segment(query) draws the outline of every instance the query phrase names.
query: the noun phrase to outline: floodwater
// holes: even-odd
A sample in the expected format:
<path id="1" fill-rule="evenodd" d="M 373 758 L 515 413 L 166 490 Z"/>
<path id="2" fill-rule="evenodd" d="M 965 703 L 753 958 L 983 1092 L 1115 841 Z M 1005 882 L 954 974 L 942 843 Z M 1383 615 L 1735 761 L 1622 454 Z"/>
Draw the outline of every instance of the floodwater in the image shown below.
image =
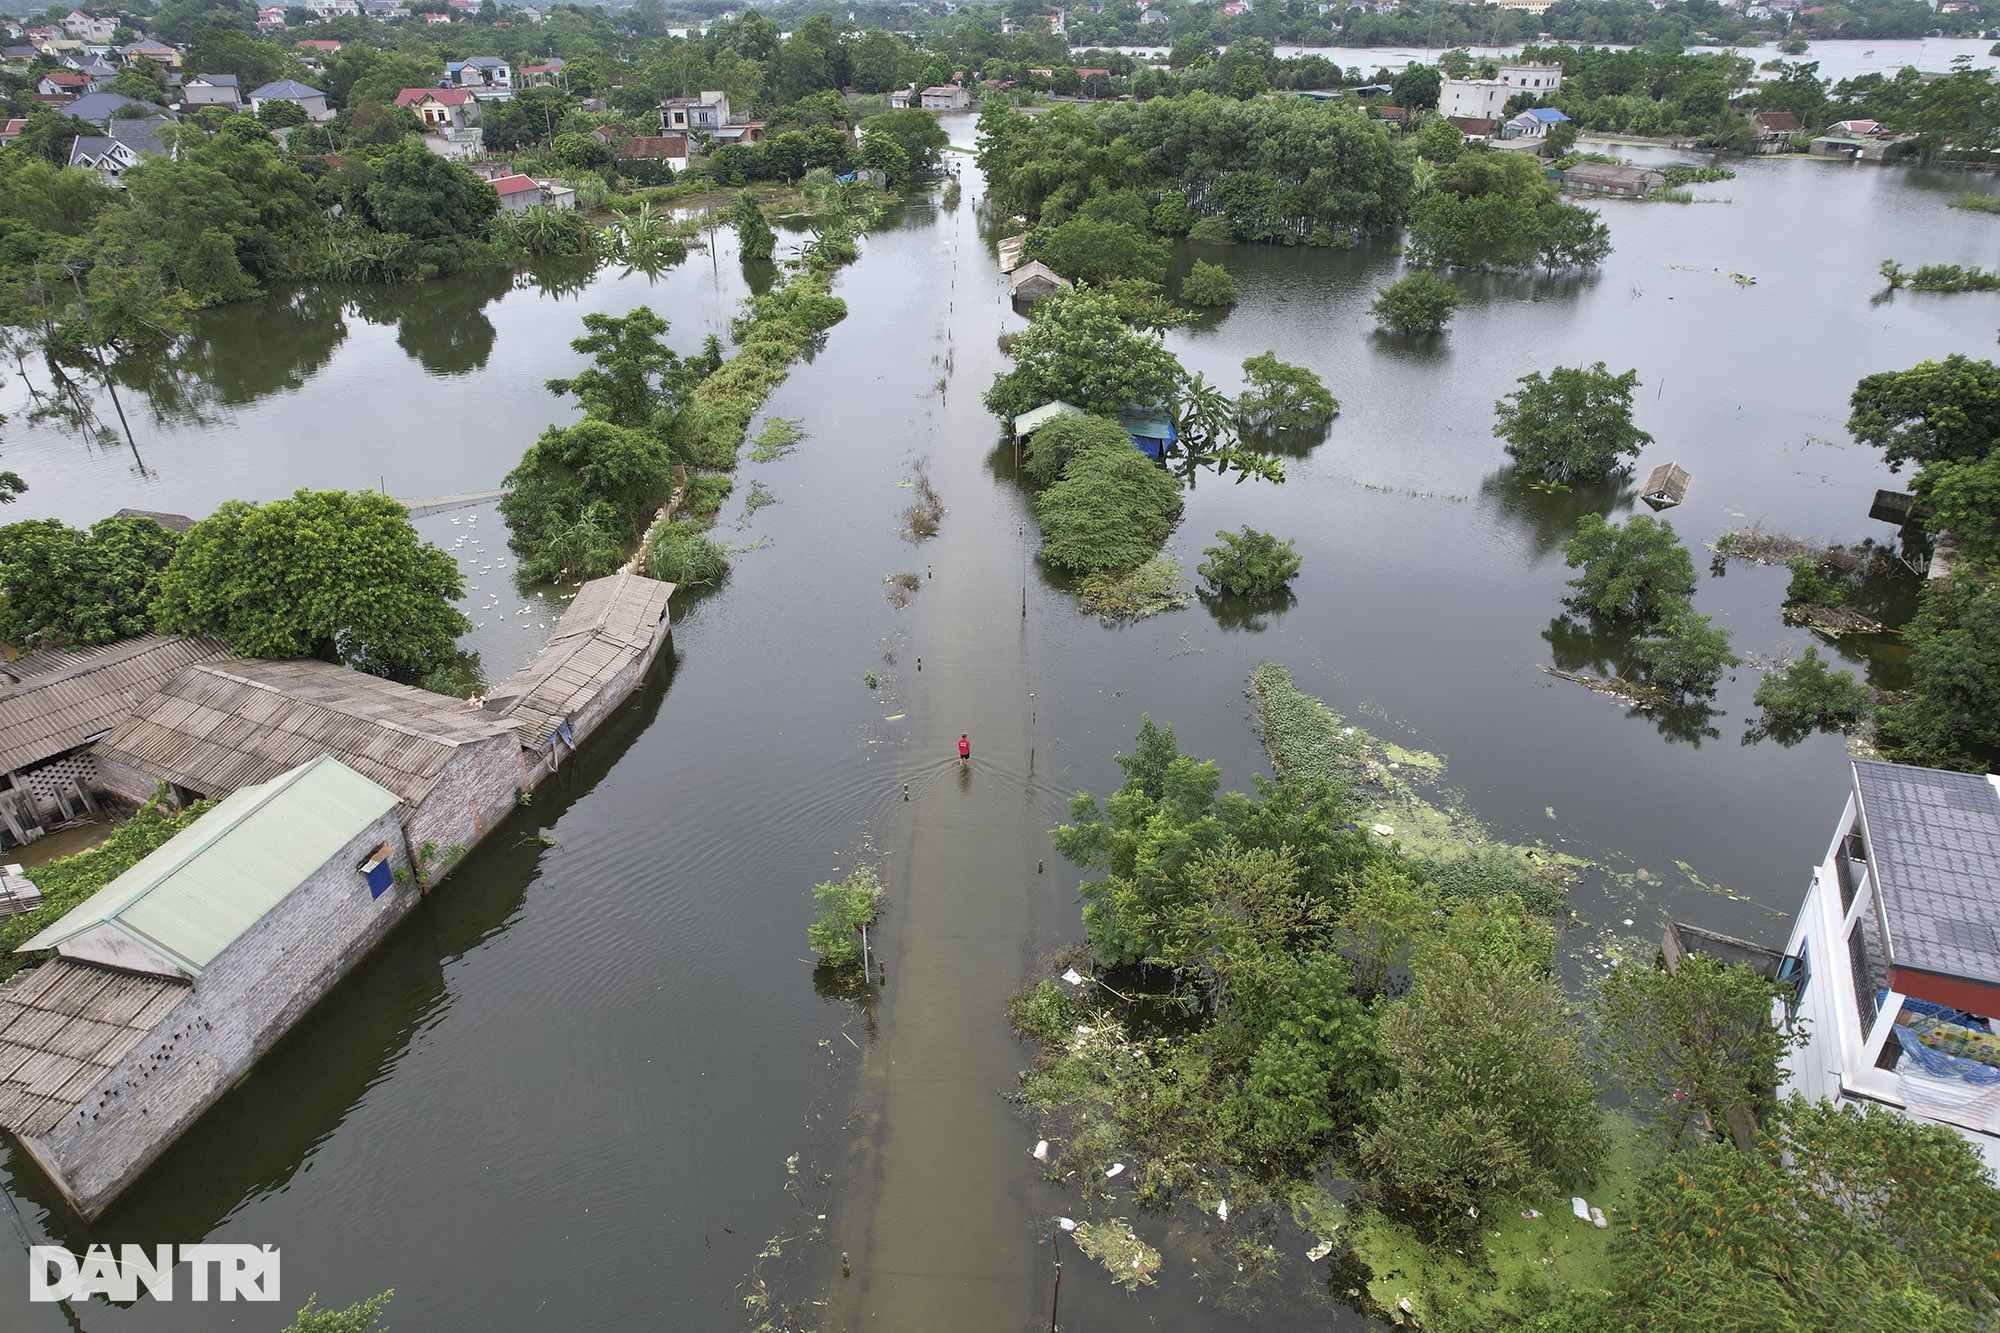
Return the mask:
<path id="1" fill-rule="evenodd" d="M 1120 629 L 1100 626 L 1034 566 L 1027 500 L 980 394 L 1002 362 L 995 338 L 1023 323 L 1006 305 L 972 168 L 957 212 L 919 200 L 870 237 L 838 282 L 851 314 L 769 404 L 809 433 L 789 457 L 744 467 L 719 535 L 749 545 L 721 590 L 679 600 L 675 656 L 636 700 L 94 1228 L 66 1219 L 20 1154 L 0 1149 L 0 1172 L 34 1228 L 66 1244 L 240 1242 L 282 1246 L 284 1310 L 143 1301 L 81 1311 L 92 1333 L 278 1328 L 310 1292 L 337 1306 L 393 1286 L 398 1329 L 732 1329 L 762 1291 L 831 1328 L 1014 1330 L 1046 1325 L 1052 1294 L 1051 1220 L 1074 1200 L 1040 1180 L 1007 1092 L 1028 1055 L 1005 1027 L 1004 1002 L 1041 952 L 1078 936 L 1073 876 L 1047 846 L 1069 794 L 1115 787 L 1114 756 L 1149 712 L 1242 788 L 1264 767 L 1243 689 L 1260 659 L 1289 665 L 1305 688 L 1385 737 L 1448 757 L 1450 785 L 1499 836 L 1554 844 L 1606 866 L 1578 889 L 1577 957 L 1605 933 L 1655 936 L 1666 914 L 1775 943 L 1844 798 L 1841 740 L 1742 745 L 1755 671 L 1725 681 L 1713 715 L 1656 722 L 1543 672 L 1618 654 L 1563 625 L 1561 541 L 1584 510 L 1632 511 L 1631 486 L 1552 497 L 1512 485 L 1490 428 L 1493 403 L 1525 372 L 1594 361 L 1639 369 L 1638 423 L 1656 437 L 1637 473 L 1671 458 L 1694 474 L 1673 524 L 1691 545 L 1751 524 L 1822 539 L 1890 538 L 1865 512 L 1888 473 L 1841 429 L 1856 378 L 1951 352 L 1990 354 L 2000 297 L 1879 295 L 1879 261 L 1992 263 L 2000 223 L 1945 204 L 1986 179 L 1789 159 L 1746 162 L 1694 206 L 1605 204 L 1617 252 L 1595 276 L 1479 278 L 1447 337 L 1429 346 L 1378 338 L 1364 306 L 1398 268 L 1387 244 L 1344 252 L 1219 249 L 1243 296 L 1225 317 L 1170 336 L 1185 364 L 1234 389 L 1243 357 L 1269 349 L 1320 372 L 1344 406 L 1323 442 L 1295 454 L 1283 486 L 1201 481 L 1173 544 L 1191 569 L 1215 531 L 1250 523 L 1296 539 L 1305 563 L 1291 607 L 1259 617 L 1202 604 Z M 652 303 L 688 352 L 746 290 L 728 236 L 659 282 L 608 272 L 548 295 L 528 283 L 476 277 L 392 294 L 313 292 L 218 313 L 190 365 L 218 386 L 202 421 L 126 392 L 144 464 L 9 413 L 5 460 L 35 487 L 9 516 L 87 521 L 121 505 L 201 513 L 222 498 L 371 484 L 409 498 L 494 487 L 543 425 L 573 415 L 539 386 L 575 368 L 580 315 Z M 1130 1296 L 1065 1250 L 1065 1328 L 1235 1329 L 1249 1312 L 1196 1299 L 1182 1219 L 1133 1218 L 1169 1255 L 1158 1288 Z M 862 1002 L 817 991 L 805 941 L 812 887 L 869 857 L 891 891 L 876 939 L 887 980 Z M 1786 571 L 1738 566 L 1704 577 L 1696 598 L 1749 656 L 1797 651 L 1809 640 L 1779 621 Z M 1363 1327 L 1325 1301 L 1326 1269 L 1298 1258 L 1258 1300 L 1263 1327 Z M 423 521 L 478 572 L 474 609 L 505 583 L 503 534 L 488 508 Z M 470 642 L 497 676 L 525 658 L 553 609 L 513 593 Z M 25 1297 L 24 1265 L 0 1255 L 0 1323 L 37 1332 L 70 1326 Z M 936 539 L 909 543 L 899 520 L 921 465 L 949 508 Z M 751 479 L 780 500 L 735 527 Z M 900 610 L 884 577 L 920 576 Z"/>

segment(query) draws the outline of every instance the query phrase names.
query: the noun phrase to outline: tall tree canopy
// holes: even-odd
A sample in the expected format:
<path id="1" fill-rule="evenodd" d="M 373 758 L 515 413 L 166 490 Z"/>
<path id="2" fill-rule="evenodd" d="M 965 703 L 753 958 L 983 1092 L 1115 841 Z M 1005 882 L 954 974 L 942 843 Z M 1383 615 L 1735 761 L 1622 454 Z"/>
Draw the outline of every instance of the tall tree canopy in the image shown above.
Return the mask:
<path id="1" fill-rule="evenodd" d="M 106 518 L 81 531 L 53 519 L 20 522 L 0 530 L 0 639 L 24 649 L 80 644 L 101 644 L 147 631 L 161 573 L 174 554 L 181 538 L 149 518 Z"/>
<path id="2" fill-rule="evenodd" d="M 153 619 L 164 632 L 212 633 L 243 655 L 276 658 L 316 656 L 380 675 L 413 681 L 456 655 L 456 637 L 472 627 L 452 603 L 463 594 L 462 572 L 451 555 L 420 540 L 401 503 L 372 492 L 300 490 L 289 499 L 259 504 L 230 500 L 192 528 L 162 575 Z"/>
<path id="3" fill-rule="evenodd" d="M 1535 371 L 1517 381 L 1522 387 L 1496 403 L 1494 433 L 1507 441 L 1506 449 L 1526 471 L 1563 483 L 1597 481 L 1629 466 L 1628 456 L 1636 456 L 1653 438 L 1632 423 L 1633 391 L 1638 382 L 1635 369 L 1613 376 L 1601 361 L 1590 368 L 1557 367 L 1546 377 Z"/>
<path id="4" fill-rule="evenodd" d="M 1093 413 L 1112 415 L 1137 407 L 1159 407 L 1171 401 L 1182 375 L 1178 362 L 1157 338 L 1137 332 L 1124 322 L 1118 300 L 1109 294 L 1087 290 L 1061 291 L 1037 303 L 1029 328 L 1013 346 L 1014 368 L 998 376 L 985 397 L 987 408 L 1006 419 L 1060 399 Z"/>

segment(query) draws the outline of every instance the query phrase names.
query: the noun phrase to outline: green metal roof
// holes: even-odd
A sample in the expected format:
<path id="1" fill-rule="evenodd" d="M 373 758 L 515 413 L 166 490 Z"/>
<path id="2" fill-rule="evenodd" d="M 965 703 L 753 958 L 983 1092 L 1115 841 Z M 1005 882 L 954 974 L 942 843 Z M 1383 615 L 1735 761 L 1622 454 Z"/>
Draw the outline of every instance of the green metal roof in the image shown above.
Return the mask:
<path id="1" fill-rule="evenodd" d="M 289 771 L 267 783 L 243 787 L 17 950 L 51 949 L 87 931 L 104 927 L 194 976 L 285 897 L 384 814 L 397 808 L 399 797 L 328 755 Z"/>
<path id="2" fill-rule="evenodd" d="M 1014 417 L 1013 425 L 1015 434 L 1023 439 L 1051 421 L 1067 415 L 1085 415 L 1083 409 L 1062 401 L 1058 400 Z"/>

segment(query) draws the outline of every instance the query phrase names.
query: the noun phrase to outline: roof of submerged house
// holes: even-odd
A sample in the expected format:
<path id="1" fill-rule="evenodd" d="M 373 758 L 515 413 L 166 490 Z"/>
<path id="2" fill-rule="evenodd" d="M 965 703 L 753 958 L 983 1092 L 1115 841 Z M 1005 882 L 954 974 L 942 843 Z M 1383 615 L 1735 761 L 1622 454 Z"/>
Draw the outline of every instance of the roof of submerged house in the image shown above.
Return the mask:
<path id="1" fill-rule="evenodd" d="M 16 974 L 0 987 L 0 1124 L 19 1136 L 37 1137 L 48 1133 L 76 1108 L 78 1102 L 188 993 L 185 981 L 118 971 L 59 958 Z"/>
<path id="2" fill-rule="evenodd" d="M 306 760 L 328 753 L 414 806 L 423 802 L 460 746 L 511 734 L 511 727 L 462 701 L 312 659 L 281 661 L 234 659 L 188 667 L 143 702 L 96 747 L 99 755 L 208 796 L 224 796 L 252 784 L 267 782 Z"/>
<path id="3" fill-rule="evenodd" d="M 523 745 L 539 751 L 563 724 L 630 664 L 642 657 L 650 648 L 668 611 L 674 584 L 631 573 L 621 573 L 585 583 L 557 623 L 547 646 L 511 677 L 490 692 L 485 707 L 505 715 L 518 725 Z"/>
<path id="4" fill-rule="evenodd" d="M 399 803 L 396 795 L 325 754 L 267 781 L 242 788 L 18 948 L 21 952 L 81 945 L 87 940 L 96 956 L 116 955 L 130 971 L 194 977 L 282 900 Z"/>
<path id="5" fill-rule="evenodd" d="M 1874 879 L 1887 966 L 2000 986 L 2000 791 L 1987 776 L 1859 760 L 1852 765 Z"/>
<path id="6" fill-rule="evenodd" d="M 75 748 L 114 727 L 173 676 L 190 665 L 226 656 L 227 648 L 219 640 L 151 634 L 99 646 L 60 651 L 46 650 L 0 665 L 0 772 L 26 767 Z"/>

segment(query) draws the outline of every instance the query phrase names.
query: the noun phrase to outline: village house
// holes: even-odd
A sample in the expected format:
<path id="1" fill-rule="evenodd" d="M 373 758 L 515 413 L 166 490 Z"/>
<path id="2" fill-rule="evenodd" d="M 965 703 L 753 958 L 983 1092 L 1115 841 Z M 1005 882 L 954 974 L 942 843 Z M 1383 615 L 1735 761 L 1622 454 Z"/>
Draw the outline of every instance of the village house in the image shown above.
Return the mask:
<path id="1" fill-rule="evenodd" d="M 423 895 L 396 828 L 397 796 L 329 756 L 320 756 L 241 789 L 22 946 L 23 951 L 55 950 L 55 959 L 11 977 L 0 995 L 0 1121 L 84 1219 L 94 1219 L 241 1078 L 407 914 Z"/>
<path id="2" fill-rule="evenodd" d="M 1548 107 L 1536 107 L 1526 109 L 1507 121 L 1500 129 L 1501 138 L 1507 140 L 1521 139 L 1540 140 L 1546 137 L 1551 128 L 1558 124 L 1569 123 L 1570 118 L 1560 110 Z"/>
<path id="3" fill-rule="evenodd" d="M 210 637 L 185 638 L 153 634 L 94 647 L 36 652 L 0 667 L 0 775 L 0 833 L 10 846 L 37 840 L 45 825 L 75 816 L 106 790 L 88 747 L 130 714 L 136 701 L 147 698 L 185 667 L 226 656 L 226 647 Z"/>
<path id="4" fill-rule="evenodd" d="M 920 93 L 913 84 L 909 87 L 895 90 L 890 93 L 889 100 L 890 109 L 898 110 L 909 108 L 914 98 L 920 100 Z"/>
<path id="5" fill-rule="evenodd" d="M 411 109 L 423 124 L 425 146 L 440 156 L 456 160 L 482 156 L 484 149 L 480 105 L 470 90 L 461 88 L 439 89 L 405 88 L 398 93 L 394 105 Z"/>
<path id="6" fill-rule="evenodd" d="M 1073 283 L 1039 261 L 1031 261 L 1015 269 L 1010 275 L 1009 291 L 1012 299 L 1025 304 L 1031 304 L 1060 290 L 1072 289 Z"/>
<path id="7" fill-rule="evenodd" d="M 1758 112 L 1752 116 L 1752 126 L 1757 136 L 1757 152 L 1762 153 L 1774 153 L 1788 151 L 1792 137 L 1804 133 L 1804 127 L 1797 115 L 1791 112 Z"/>
<path id="8" fill-rule="evenodd" d="M 1489 117 L 1448 116 L 1444 118 L 1451 126 L 1459 131 L 1466 142 L 1484 142 L 1497 132 L 1501 124 L 1497 119 Z"/>
<path id="9" fill-rule="evenodd" d="M 625 160 L 661 161 L 677 172 L 685 170 L 689 160 L 689 141 L 685 134 L 673 134 L 656 136 L 636 136 L 622 131 L 608 135 L 603 133 L 603 126 L 592 135 L 612 149 L 617 158 Z"/>
<path id="10" fill-rule="evenodd" d="M 289 102 L 299 105 L 305 112 L 309 121 L 317 125 L 333 118 L 334 112 L 327 106 L 325 93 L 293 80 L 286 79 L 268 83 L 252 91 L 247 97 L 252 111 L 259 111 L 266 103 Z"/>
<path id="11" fill-rule="evenodd" d="M 0 146 L 5 146 L 14 142 L 21 134 L 27 123 L 25 118 L 12 118 L 0 122 Z"/>
<path id="12" fill-rule="evenodd" d="M 79 10 L 73 10 L 61 20 L 61 27 L 66 34 L 80 42 L 95 45 L 109 45 L 122 22 L 116 14 L 92 14 Z"/>
<path id="13" fill-rule="evenodd" d="M 713 132 L 730 123 L 731 117 L 727 94 L 721 91 L 704 91 L 696 98 L 670 98 L 660 104 L 660 125 L 663 133 L 695 130 Z"/>
<path id="14" fill-rule="evenodd" d="M 544 203 L 542 187 L 536 180 L 526 175 L 516 173 L 495 178 L 491 183 L 499 196 L 501 211 L 505 213 L 523 213 Z"/>
<path id="15" fill-rule="evenodd" d="M 221 106 L 233 110 L 242 107 L 242 99 L 238 76 L 231 74 L 197 74 L 188 77 L 182 84 L 182 109 L 206 106 Z"/>
<path id="16" fill-rule="evenodd" d="M 173 112 L 164 110 L 157 105 L 108 91 L 101 91 L 87 94 L 59 107 L 63 115 L 105 129 L 118 114 L 121 108 L 140 108 L 148 116 L 163 115 L 170 120 L 175 118 Z"/>
<path id="17" fill-rule="evenodd" d="M 1593 162 L 1582 162 L 1562 172 L 1561 187 L 1567 193 L 1590 196 L 1640 198 L 1666 185 L 1664 172 L 1636 167 Z"/>
<path id="18" fill-rule="evenodd" d="M 106 185 L 122 188 L 122 174 L 149 156 L 173 156 L 159 133 L 173 123 L 163 116 L 143 118 L 114 118 L 107 124 L 105 136 L 80 135 L 73 143 L 68 165 L 91 171 Z"/>
<path id="19" fill-rule="evenodd" d="M 182 68 L 181 54 L 176 48 L 160 42 L 148 39 L 127 44 L 117 49 L 116 54 L 128 65 L 140 58 L 148 59 L 174 73 Z"/>
<path id="20" fill-rule="evenodd" d="M 921 94 L 921 108 L 927 110 L 963 110 L 970 106 L 970 96 L 966 89 L 956 84 L 925 88 Z"/>
<path id="21" fill-rule="evenodd" d="M 553 86 L 558 83 L 565 62 L 559 58 L 552 58 L 545 62 L 522 66 L 517 72 L 521 85 L 527 87 L 544 87 Z"/>
<path id="22" fill-rule="evenodd" d="M 474 56 L 462 61 L 447 62 L 446 69 L 448 78 L 455 86 L 479 90 L 503 90 L 511 92 L 513 87 L 513 69 L 507 61 L 494 56 Z"/>
<path id="23" fill-rule="evenodd" d="M 46 96 L 64 96 L 75 97 L 94 90 L 91 79 L 79 71 L 65 68 L 47 71 L 36 85 L 36 90 Z"/>
<path id="24" fill-rule="evenodd" d="M 1816 1099 L 1895 1109 L 1916 1120 L 1949 1126 L 1981 1153 L 1990 1172 L 2000 1170 L 2000 1037 L 1987 1015 L 2000 1014 L 2000 778 L 1856 759 L 1847 799 L 1822 862 L 1813 873 L 1776 975 L 1791 991 L 1783 1018 L 1801 1028 L 1805 1042 L 1786 1057 L 1786 1088 Z"/>

